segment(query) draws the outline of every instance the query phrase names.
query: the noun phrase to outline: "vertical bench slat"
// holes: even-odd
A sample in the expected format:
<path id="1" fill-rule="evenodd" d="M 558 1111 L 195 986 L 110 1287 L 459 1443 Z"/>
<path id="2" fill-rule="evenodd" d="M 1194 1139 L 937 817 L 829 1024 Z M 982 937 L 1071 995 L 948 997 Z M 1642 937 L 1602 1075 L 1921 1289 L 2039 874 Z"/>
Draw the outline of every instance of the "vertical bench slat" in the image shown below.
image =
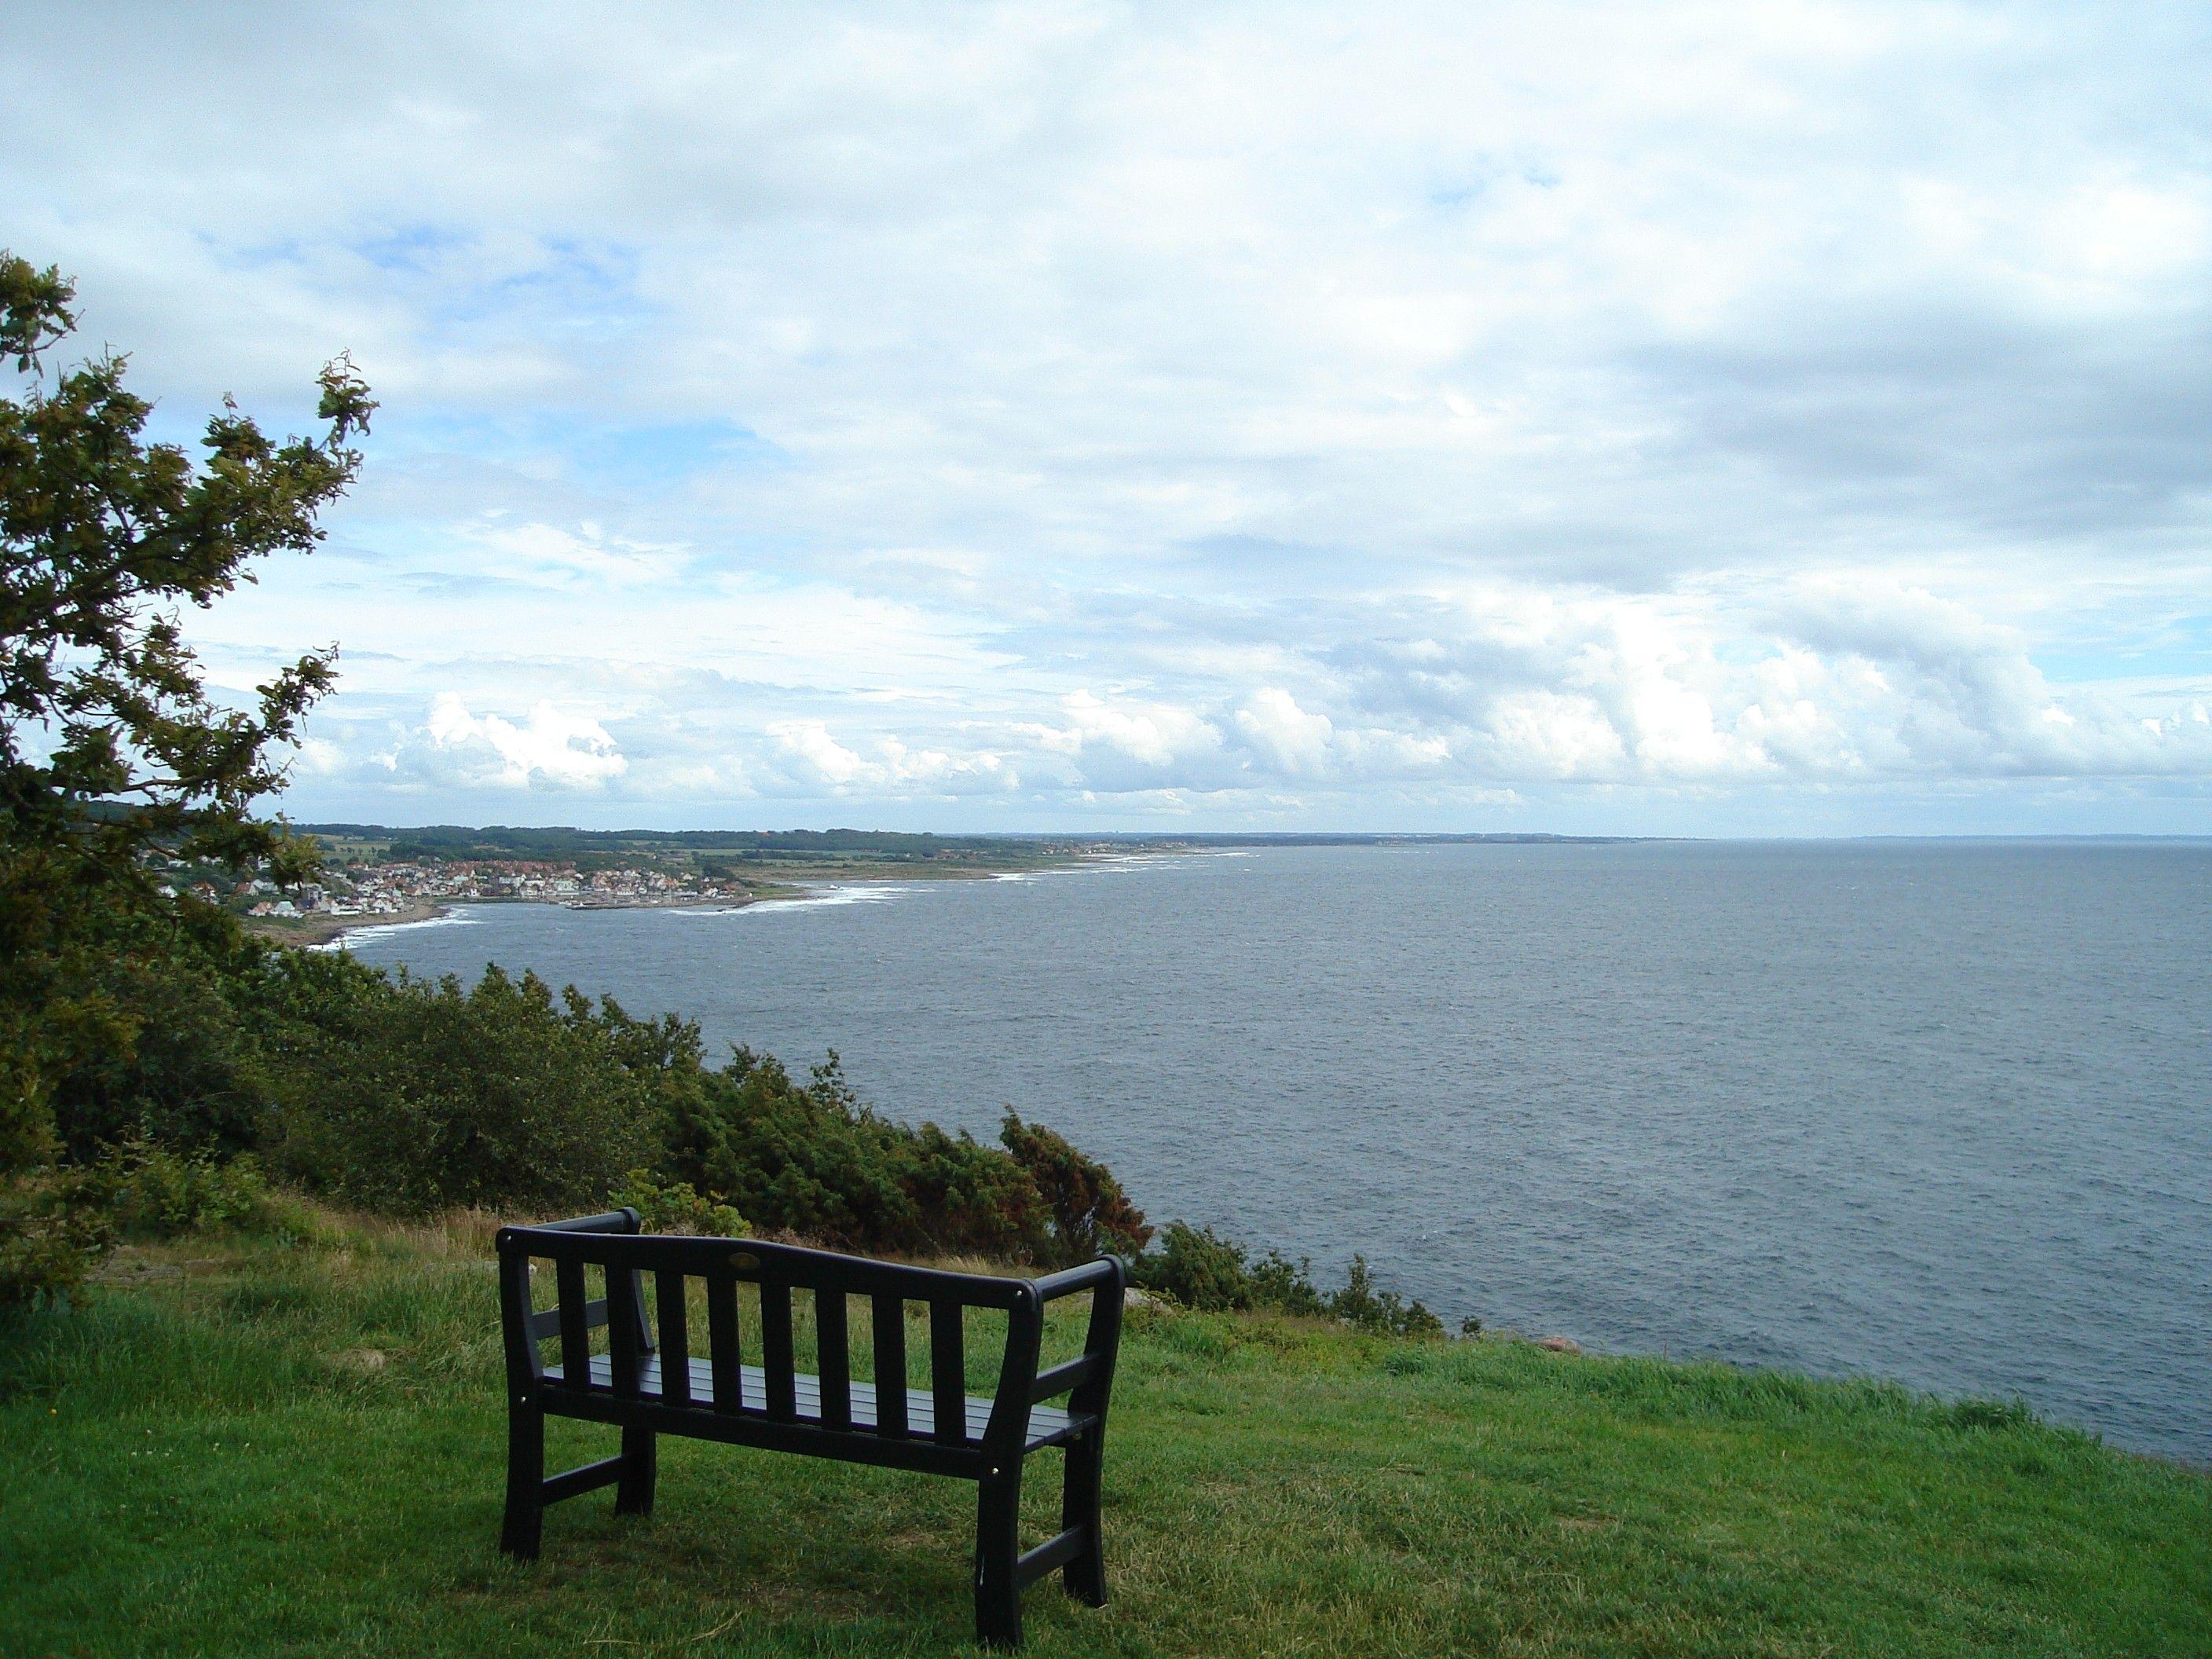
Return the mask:
<path id="1" fill-rule="evenodd" d="M 790 1421 L 796 1419 L 795 1370 L 793 1358 L 791 1295 L 789 1285 L 763 1279 L 759 1285 L 763 1365 L 765 1373 L 767 1415 L 774 1420 Z"/>
<path id="2" fill-rule="evenodd" d="M 736 1413 L 743 1409 L 738 1316 L 736 1280 L 727 1274 L 716 1273 L 707 1279 L 713 1407 L 717 1412 Z"/>
<path id="3" fill-rule="evenodd" d="M 691 1401 L 685 1279 L 682 1274 L 665 1270 L 655 1271 L 655 1296 L 657 1306 L 657 1339 L 661 1361 L 661 1389 L 664 1403 L 688 1406 Z"/>
<path id="4" fill-rule="evenodd" d="M 817 1290 L 814 1296 L 821 1420 L 825 1428 L 844 1430 L 852 1426 L 847 1299 L 843 1291 Z"/>
<path id="5" fill-rule="evenodd" d="M 584 1264 L 580 1261 L 563 1258 L 555 1264 L 559 1332 L 561 1336 L 562 1382 L 567 1386 L 581 1389 L 590 1386 L 588 1322 Z"/>
<path id="6" fill-rule="evenodd" d="M 935 1424 L 933 1438 L 940 1444 L 964 1444 L 967 1434 L 962 1304 L 934 1299 L 929 1303 L 933 1407 Z"/>
<path id="7" fill-rule="evenodd" d="M 635 1399 L 641 1393 L 641 1312 L 637 1273 L 610 1266 L 605 1271 L 610 1346 L 610 1367 L 613 1392 L 619 1397 Z"/>
<path id="8" fill-rule="evenodd" d="M 904 1303 L 902 1297 L 878 1294 L 871 1297 L 874 1367 L 873 1371 L 878 1433 L 903 1439 L 908 1434 Z"/>

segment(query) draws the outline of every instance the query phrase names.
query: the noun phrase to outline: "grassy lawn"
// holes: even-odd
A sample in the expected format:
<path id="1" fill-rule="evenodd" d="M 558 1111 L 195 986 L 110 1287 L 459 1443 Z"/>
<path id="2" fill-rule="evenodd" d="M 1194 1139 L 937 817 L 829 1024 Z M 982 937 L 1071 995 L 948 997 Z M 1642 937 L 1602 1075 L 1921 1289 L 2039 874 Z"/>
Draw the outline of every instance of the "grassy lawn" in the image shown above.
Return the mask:
<path id="1" fill-rule="evenodd" d="M 1666 1363 L 1560 1356 L 1507 1341 L 1395 1343 L 1282 1320 L 1139 1313 L 1126 1340 L 1107 1457 L 1110 1607 L 1093 1613 L 1042 1582 L 1024 1600 L 1034 1654 L 2171 1656 L 2212 1654 L 2212 1478 L 2115 1452 L 1999 1407 L 1948 1407 L 1892 1389 Z M 137 1279 L 0 1330 L 0 1655 L 34 1656 L 924 1654 L 967 1650 L 972 1489 L 949 1480 L 664 1439 L 657 1514 L 618 1522 L 605 1490 L 554 1508 L 539 1564 L 517 1567 L 495 1552 L 504 1452 L 496 1315 L 483 1226 L 405 1231 L 328 1222 L 293 1243 L 195 1241 L 134 1255 Z M 1030 1461 L 1031 1543 L 1056 1528 L 1057 1454 Z M 612 1431 L 556 1425 L 555 1468 L 611 1451 Z"/>

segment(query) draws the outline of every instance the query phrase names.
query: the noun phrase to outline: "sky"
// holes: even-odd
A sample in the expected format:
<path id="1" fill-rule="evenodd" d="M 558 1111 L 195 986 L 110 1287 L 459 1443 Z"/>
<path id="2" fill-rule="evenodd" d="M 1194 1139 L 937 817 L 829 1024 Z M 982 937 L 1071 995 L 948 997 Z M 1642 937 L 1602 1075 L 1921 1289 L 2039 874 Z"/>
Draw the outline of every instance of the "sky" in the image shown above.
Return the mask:
<path id="1" fill-rule="evenodd" d="M 361 477 L 320 546 L 187 621 L 216 684 L 236 696 L 309 647 L 340 647 L 340 688 L 313 714 L 283 805 L 295 819 L 763 828 L 835 824 L 949 830 L 1484 830 L 1692 835 L 2212 832 L 2212 9 L 2100 5 L 112 7 L 0 8 L 10 88 L 0 105 L 0 244 L 78 279 L 84 346 L 125 349 L 162 436 L 188 440 L 226 392 L 272 428 L 305 428 L 316 368 L 348 351 L 381 399 Z"/>

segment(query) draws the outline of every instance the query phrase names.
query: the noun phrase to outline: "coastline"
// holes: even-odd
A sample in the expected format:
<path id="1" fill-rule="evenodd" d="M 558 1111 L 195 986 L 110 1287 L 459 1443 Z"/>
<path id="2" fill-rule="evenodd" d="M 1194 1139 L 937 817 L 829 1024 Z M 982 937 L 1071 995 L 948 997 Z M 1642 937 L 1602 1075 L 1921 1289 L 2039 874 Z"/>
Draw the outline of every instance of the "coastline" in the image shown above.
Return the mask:
<path id="1" fill-rule="evenodd" d="M 581 911 L 626 909 L 738 908 L 760 902 L 763 895 L 738 896 L 648 897 L 587 902 L 471 898 L 422 903 L 395 912 L 368 915 L 331 916 L 312 915 L 293 921 L 270 923 L 260 919 L 248 929 L 262 939 L 304 949 L 341 948 L 348 936 L 377 930 L 416 926 L 452 919 L 459 908 L 538 904 Z"/>
<path id="2" fill-rule="evenodd" d="M 997 879 L 1121 860 L 1128 854 L 1082 852 L 976 867 L 890 866 L 871 861 L 823 869 L 782 871 L 742 893 L 707 895 L 690 892 L 616 896 L 549 899 L 488 896 L 424 901 L 392 912 L 341 916 L 316 913 L 294 919 L 252 918 L 246 930 L 258 939 L 304 949 L 341 949 L 347 936 L 374 930 L 414 926 L 449 919 L 459 906 L 548 904 L 573 910 L 668 909 L 737 910 L 758 904 L 807 902 L 846 888 L 921 881 Z"/>
<path id="3" fill-rule="evenodd" d="M 244 925 L 248 934 L 267 942 L 289 945 L 302 948 L 318 948 L 328 945 L 356 930 L 411 925 L 443 919 L 452 913 L 453 905 L 441 902 L 410 905 L 398 911 L 368 915 L 334 915 L 315 913 L 293 920 L 249 919 Z"/>

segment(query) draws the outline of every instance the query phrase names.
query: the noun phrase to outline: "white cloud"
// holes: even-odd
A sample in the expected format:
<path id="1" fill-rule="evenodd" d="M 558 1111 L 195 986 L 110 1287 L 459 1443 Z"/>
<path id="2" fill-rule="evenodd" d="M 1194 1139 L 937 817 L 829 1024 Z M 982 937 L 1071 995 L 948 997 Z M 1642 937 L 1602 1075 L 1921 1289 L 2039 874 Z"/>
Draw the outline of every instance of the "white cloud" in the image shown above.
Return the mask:
<path id="1" fill-rule="evenodd" d="M 1507 692 L 1493 701 L 1474 752 L 1484 757 L 1485 769 L 1496 777 L 1610 781 L 1627 775 L 1628 746 L 1601 704 L 1587 694 L 1565 694 L 1546 688 Z"/>
<path id="2" fill-rule="evenodd" d="M 1664 4 L 1573 10 L 1221 6 L 1173 14 L 1079 6 L 971 13 L 648 7 L 617 17 L 429 7 L 237 15 L 87 4 L 7 12 L 0 46 L 40 67 L 0 118 L 0 171 L 15 246 L 78 272 L 89 338 L 115 340 L 172 423 L 225 392 L 296 422 L 313 364 L 350 347 L 383 398 L 365 478 L 318 557 L 273 566 L 210 619 L 209 653 L 225 684 L 251 687 L 276 650 L 340 639 L 345 676 L 296 772 L 295 812 L 399 813 L 480 816 L 520 788 L 673 814 L 941 805 L 946 825 L 1096 818 L 1435 823 L 1510 807 L 1624 829 L 1692 797 L 1724 828 L 1747 801 L 1850 798 L 1872 822 L 1979 794 L 2035 817 L 2038 780 L 2100 805 L 2111 827 L 2208 827 L 2212 568 L 2212 49 L 2191 13 L 1827 4 L 1712 13 Z"/>
<path id="3" fill-rule="evenodd" d="M 564 713 L 550 702 L 538 702 L 520 724 L 496 714 L 472 715 L 459 696 L 448 693 L 434 701 L 425 722 L 377 758 L 397 781 L 413 786 L 442 785 L 508 790 L 586 790 L 599 788 L 625 773 L 629 763 L 603 726 L 595 720 Z"/>
<path id="4" fill-rule="evenodd" d="M 821 721 L 781 721 L 771 726 L 769 732 L 783 759 L 802 775 L 832 790 L 842 788 L 860 776 L 867 765 L 857 753 L 838 743 Z"/>
<path id="5" fill-rule="evenodd" d="M 482 575 L 564 589 L 586 586 L 618 586 L 669 583 L 681 575 L 685 563 L 681 550 L 611 536 L 598 523 L 585 521 L 573 530 L 546 523 L 482 524 L 467 527 L 465 538 L 477 550 L 470 567 Z"/>
<path id="6" fill-rule="evenodd" d="M 1060 701 L 1061 725 L 1034 724 L 1025 732 L 1046 752 L 1069 757 L 1085 786 L 1095 792 L 1155 791 L 1169 782 L 1198 787 L 1223 776 L 1223 737 L 1215 726 L 1194 710 L 1169 702 L 1118 695 L 1103 697 L 1086 688 L 1066 694 Z"/>
<path id="7" fill-rule="evenodd" d="M 1278 687 L 1263 687 L 1255 691 L 1235 715 L 1235 726 L 1249 744 L 1275 769 L 1292 775 L 1320 776 L 1327 770 L 1336 729 L 1327 715 L 1304 711 L 1289 691 Z"/>
<path id="8" fill-rule="evenodd" d="M 817 793 L 842 797 L 860 792 L 878 795 L 918 795 L 938 798 L 1002 793 L 1019 787 L 1020 774 L 999 753 L 977 749 L 958 753 L 934 748 L 913 749 L 893 735 L 876 737 L 866 755 L 837 740 L 822 720 L 800 720 L 774 722 L 768 731 L 780 772 L 798 794 Z"/>

